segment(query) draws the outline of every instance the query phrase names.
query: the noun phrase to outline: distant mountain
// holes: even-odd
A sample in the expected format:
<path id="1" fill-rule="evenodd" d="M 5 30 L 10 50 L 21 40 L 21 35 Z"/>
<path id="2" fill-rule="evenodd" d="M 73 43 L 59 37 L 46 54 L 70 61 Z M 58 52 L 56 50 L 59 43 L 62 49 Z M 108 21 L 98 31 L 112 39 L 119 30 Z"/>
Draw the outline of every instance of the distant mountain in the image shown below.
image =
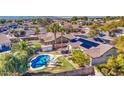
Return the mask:
<path id="1" fill-rule="evenodd" d="M 0 16 L 0 19 L 8 19 L 6 20 L 13 19 L 27 19 L 40 18 L 47 18 L 45 17 L 53 19 L 64 18 L 71 18 L 73 16 Z M 86 17 L 93 18 L 97 18 L 106 17 L 104 16 L 88 16 Z"/>
<path id="2" fill-rule="evenodd" d="M 8 19 L 6 20 L 11 19 L 27 19 L 40 18 L 47 18 L 45 17 L 50 18 L 54 19 L 59 17 L 55 16 L 0 16 L 0 19 Z"/>

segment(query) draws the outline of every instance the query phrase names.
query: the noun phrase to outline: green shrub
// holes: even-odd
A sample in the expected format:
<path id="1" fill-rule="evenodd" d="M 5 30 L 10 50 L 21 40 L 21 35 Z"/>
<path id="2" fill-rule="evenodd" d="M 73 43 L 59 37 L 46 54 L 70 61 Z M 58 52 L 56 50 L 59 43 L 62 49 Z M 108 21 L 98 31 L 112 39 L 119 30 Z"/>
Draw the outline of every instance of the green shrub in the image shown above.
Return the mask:
<path id="1" fill-rule="evenodd" d="M 81 67 L 83 67 L 90 64 L 90 60 L 89 56 L 88 56 L 84 53 L 82 52 L 84 51 L 78 50 L 73 50 L 71 56 L 71 60 L 75 63 L 79 65 Z"/>

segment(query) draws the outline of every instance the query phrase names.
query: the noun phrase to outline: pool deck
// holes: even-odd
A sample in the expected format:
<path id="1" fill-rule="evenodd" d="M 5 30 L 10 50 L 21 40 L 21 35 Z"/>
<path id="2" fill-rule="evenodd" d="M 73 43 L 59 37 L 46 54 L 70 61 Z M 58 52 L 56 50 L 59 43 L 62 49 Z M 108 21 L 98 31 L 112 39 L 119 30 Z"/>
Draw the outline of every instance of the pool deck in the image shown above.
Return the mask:
<path id="1" fill-rule="evenodd" d="M 12 51 L 10 50 L 8 51 L 0 52 L 0 54 L 10 53 Z"/>

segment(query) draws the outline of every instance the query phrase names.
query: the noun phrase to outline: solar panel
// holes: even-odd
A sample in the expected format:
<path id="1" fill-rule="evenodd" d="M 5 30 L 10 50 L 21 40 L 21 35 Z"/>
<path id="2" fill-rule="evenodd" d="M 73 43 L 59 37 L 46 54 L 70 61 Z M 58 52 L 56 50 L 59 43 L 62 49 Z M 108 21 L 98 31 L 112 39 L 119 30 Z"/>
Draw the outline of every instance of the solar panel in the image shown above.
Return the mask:
<path id="1" fill-rule="evenodd" d="M 77 40 L 81 42 L 84 44 L 86 45 L 84 46 L 87 46 L 96 47 L 100 44 L 93 42 L 92 42 L 81 38 Z"/>
<path id="2" fill-rule="evenodd" d="M 81 42 L 80 46 L 85 47 L 83 48 L 90 49 L 92 47 L 96 47 L 100 44 L 90 41 L 80 38 L 78 40 L 74 39 L 71 39 L 70 42 L 74 43 L 78 41 Z"/>
<path id="3" fill-rule="evenodd" d="M 84 44 L 79 45 L 87 49 L 90 49 L 92 46 Z"/>
<path id="4" fill-rule="evenodd" d="M 94 38 L 95 41 L 99 42 L 104 43 L 104 41 L 102 39 L 98 38 Z"/>

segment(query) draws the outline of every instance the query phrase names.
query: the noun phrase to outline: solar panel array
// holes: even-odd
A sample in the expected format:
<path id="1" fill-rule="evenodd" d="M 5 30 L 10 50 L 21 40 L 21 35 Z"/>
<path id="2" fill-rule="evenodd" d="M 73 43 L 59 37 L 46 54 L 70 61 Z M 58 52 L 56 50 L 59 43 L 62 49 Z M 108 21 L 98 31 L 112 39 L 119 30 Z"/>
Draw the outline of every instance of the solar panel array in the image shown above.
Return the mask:
<path id="1" fill-rule="evenodd" d="M 99 44 L 85 39 L 80 38 L 76 40 L 77 39 L 74 39 L 70 40 L 70 42 L 74 43 L 78 41 L 81 42 L 80 46 L 85 47 L 83 48 L 90 49 L 92 47 L 97 47 Z"/>

